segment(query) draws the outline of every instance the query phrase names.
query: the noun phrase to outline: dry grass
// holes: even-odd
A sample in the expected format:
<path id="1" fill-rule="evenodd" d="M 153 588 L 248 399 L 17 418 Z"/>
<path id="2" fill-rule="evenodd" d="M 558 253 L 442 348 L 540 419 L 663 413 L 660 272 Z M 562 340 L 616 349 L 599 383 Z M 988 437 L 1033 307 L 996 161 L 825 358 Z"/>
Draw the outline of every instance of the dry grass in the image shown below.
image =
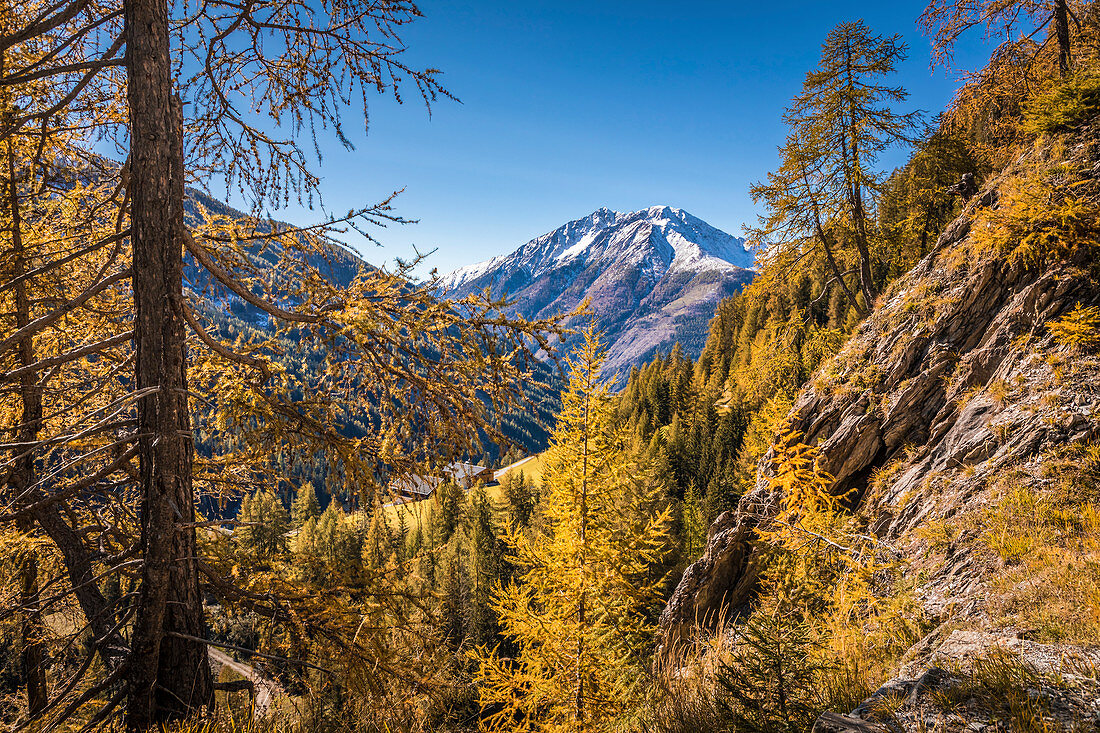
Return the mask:
<path id="1" fill-rule="evenodd" d="M 164 727 L 163 733 L 289 733 L 294 729 L 286 725 L 280 725 L 277 721 L 265 720 L 257 721 L 252 719 L 251 715 L 237 715 L 223 712 L 214 715 L 198 718 Z"/>
<path id="2" fill-rule="evenodd" d="M 657 661 L 648 699 L 639 716 L 638 727 L 644 733 L 718 733 L 728 730 L 716 688 L 716 676 L 732 654 L 733 625 L 723 616 L 712 634 L 697 634 L 688 647 Z"/>
<path id="3" fill-rule="evenodd" d="M 988 396 L 997 407 L 1002 408 L 1005 406 L 1006 400 L 1010 393 L 1009 385 L 1004 379 L 994 379 L 988 384 L 987 389 Z"/>
<path id="4" fill-rule="evenodd" d="M 917 537 L 928 543 L 928 549 L 933 552 L 944 552 L 959 539 L 959 528 L 952 522 L 942 519 L 930 519 L 921 524 L 914 532 Z"/>
<path id="5" fill-rule="evenodd" d="M 1038 631 L 1041 640 L 1100 643 L 1100 444 L 1074 446 L 1044 459 L 1038 476 L 1021 472 L 1005 477 L 995 488 L 996 500 L 980 519 L 985 530 L 979 535 L 980 546 L 993 553 L 1005 566 L 995 579 L 992 609 L 1003 621 Z"/>
<path id="6" fill-rule="evenodd" d="M 1065 725 L 1052 717 L 1047 698 L 1037 692 L 1047 681 L 1038 671 L 1014 654 L 1002 649 L 996 649 L 974 660 L 965 670 L 957 669 L 951 670 L 952 676 L 963 681 L 932 693 L 932 698 L 936 705 L 945 710 L 965 716 L 969 707 L 976 707 L 985 715 L 992 714 L 994 718 L 1009 730 L 1019 733 L 1052 733 L 1065 730 Z"/>
<path id="7" fill-rule="evenodd" d="M 511 466 L 509 471 L 503 475 L 507 476 L 522 473 L 525 479 L 532 480 L 537 484 L 541 483 L 543 474 L 545 467 L 545 453 L 532 456 Z"/>

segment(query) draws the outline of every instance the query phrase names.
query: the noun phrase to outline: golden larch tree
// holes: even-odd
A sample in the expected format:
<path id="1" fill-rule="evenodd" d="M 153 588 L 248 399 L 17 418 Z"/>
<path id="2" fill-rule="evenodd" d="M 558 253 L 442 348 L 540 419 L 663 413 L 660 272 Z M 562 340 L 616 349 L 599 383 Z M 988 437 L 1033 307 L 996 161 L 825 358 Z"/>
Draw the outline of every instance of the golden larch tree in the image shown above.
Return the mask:
<path id="1" fill-rule="evenodd" d="M 663 491 L 651 468 L 629 449 L 630 440 L 614 421 L 610 385 L 600 377 L 605 354 L 599 338 L 591 328 L 585 332 L 583 348 L 569 360 L 571 376 L 546 461 L 542 510 L 548 527 L 545 536 L 513 531 L 507 538 L 517 569 L 517 581 L 496 590 L 494 604 L 503 632 L 517 650 L 511 658 L 483 647 L 474 653 L 480 667 L 477 677 L 483 709 L 495 711 L 484 723 L 491 730 L 572 731 L 607 731 L 636 705 L 645 654 L 653 638 L 652 609 L 659 602 L 663 579 L 657 569 L 666 553 L 670 513 L 662 504 Z"/>

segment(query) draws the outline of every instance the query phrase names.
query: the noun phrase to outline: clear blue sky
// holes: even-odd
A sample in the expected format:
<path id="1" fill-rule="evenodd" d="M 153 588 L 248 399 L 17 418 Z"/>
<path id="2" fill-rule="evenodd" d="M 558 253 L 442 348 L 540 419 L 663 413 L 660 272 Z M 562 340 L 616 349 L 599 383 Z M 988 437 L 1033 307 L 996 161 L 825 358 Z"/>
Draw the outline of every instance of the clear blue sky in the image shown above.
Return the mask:
<path id="1" fill-rule="evenodd" d="M 656 204 L 676 205 L 735 235 L 757 216 L 747 189 L 776 165 L 775 149 L 785 133 L 779 115 L 817 61 L 825 34 L 837 22 L 862 18 L 878 33 L 901 33 L 911 50 L 897 80 L 911 91 L 909 108 L 940 111 L 957 83 L 955 75 L 929 69 L 928 44 L 915 25 L 925 0 L 865 0 L 845 3 L 813 1 L 691 2 L 532 0 L 422 0 L 424 17 L 406 29 L 409 62 L 443 69 L 445 85 L 463 102 L 439 101 L 430 117 L 408 90 L 405 105 L 373 99 L 369 136 L 347 118 L 356 150 L 345 151 L 333 140 L 322 141 L 322 192 L 326 209 L 337 212 L 374 201 L 395 189 L 406 188 L 396 204 L 400 213 L 420 223 L 377 232 L 382 248 L 349 239 L 371 263 L 412 254 L 412 247 L 438 250 L 428 263 L 443 272 L 511 250 L 533 237 L 603 206 L 626 212 Z M 972 68 L 981 64 L 980 37 L 959 55 L 958 66 Z M 298 224 L 314 220 L 319 214 L 295 208 L 273 214 Z"/>

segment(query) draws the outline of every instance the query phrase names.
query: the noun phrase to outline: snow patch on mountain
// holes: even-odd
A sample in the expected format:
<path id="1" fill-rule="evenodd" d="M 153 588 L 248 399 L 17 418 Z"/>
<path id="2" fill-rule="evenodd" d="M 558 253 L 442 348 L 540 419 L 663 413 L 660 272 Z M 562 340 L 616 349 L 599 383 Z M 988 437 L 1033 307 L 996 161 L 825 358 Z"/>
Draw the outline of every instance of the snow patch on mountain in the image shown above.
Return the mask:
<path id="1" fill-rule="evenodd" d="M 569 247 L 556 256 L 556 261 L 560 262 L 574 258 L 584 253 L 587 249 L 596 239 L 596 232 L 588 232 L 575 244 Z"/>
<path id="2" fill-rule="evenodd" d="M 460 268 L 442 277 L 441 288 L 449 293 L 503 268 L 513 273 L 521 272 L 531 281 L 555 269 L 573 264 L 577 261 L 629 264 L 643 262 L 654 271 L 671 268 L 696 271 L 734 268 L 751 269 L 753 258 L 743 239 L 717 229 L 681 209 L 667 206 L 655 206 L 635 212 L 622 213 L 603 208 L 530 241 L 512 253 Z"/>
<path id="3" fill-rule="evenodd" d="M 623 213 L 603 208 L 532 240 L 510 253 L 458 269 L 440 278 L 439 290 L 453 298 L 488 288 L 494 296 L 508 295 L 514 311 L 533 319 L 571 310 L 588 297 L 609 342 L 609 371 L 621 371 L 679 340 L 689 353 L 701 348 L 707 324 L 719 299 L 735 293 L 752 278 L 753 257 L 743 238 L 735 237 L 676 207 L 654 206 L 639 211 Z"/>

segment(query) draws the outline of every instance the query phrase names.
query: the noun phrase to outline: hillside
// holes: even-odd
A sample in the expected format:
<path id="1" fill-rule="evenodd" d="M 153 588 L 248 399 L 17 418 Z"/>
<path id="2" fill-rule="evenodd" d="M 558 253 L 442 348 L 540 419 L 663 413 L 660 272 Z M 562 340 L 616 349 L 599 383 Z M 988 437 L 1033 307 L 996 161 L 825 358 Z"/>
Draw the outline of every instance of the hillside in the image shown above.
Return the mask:
<path id="1" fill-rule="evenodd" d="M 784 499 L 777 491 L 777 461 L 797 443 L 806 446 L 842 503 L 903 578 L 874 591 L 890 601 L 909 604 L 891 638 L 905 640 L 893 689 L 910 698 L 890 720 L 913 731 L 931 703 L 919 698 L 917 679 L 928 667 L 948 668 L 933 686 L 955 690 L 963 701 L 976 684 L 957 692 L 975 658 L 1011 650 L 1038 692 L 1029 720 L 1089 718 L 1092 690 L 1050 681 L 1070 669 L 1068 660 L 1095 665 L 1085 646 L 1100 638 L 1100 521 L 1096 518 L 1100 490 L 1100 360 L 1094 351 L 1100 336 L 1100 285 L 1096 279 L 1098 135 L 1091 127 L 1066 139 L 1044 138 L 973 199 L 914 269 L 894 283 L 836 357 L 816 372 L 786 417 L 784 431 L 759 465 L 755 488 L 712 524 L 703 557 L 688 568 L 661 618 L 661 641 L 667 651 L 687 643 L 699 618 L 712 625 L 753 605 L 762 566 L 760 532 L 772 527 Z M 821 730 L 854 730 L 882 718 L 866 706 L 852 714 L 818 722 Z M 997 717 L 999 701 L 987 701 L 974 716 Z M 976 719 L 956 716 L 958 730 Z"/>
<path id="2" fill-rule="evenodd" d="M 269 320 L 266 314 L 225 288 L 213 285 L 211 276 L 188 255 L 186 261 L 185 282 L 188 289 L 203 296 L 209 307 L 223 311 L 226 315 L 266 329 Z M 323 258 L 319 253 L 308 260 L 333 283 L 339 286 L 347 286 L 362 269 L 373 267 L 349 248 L 333 241 Z M 206 193 L 190 187 L 187 191 L 186 213 L 188 224 L 193 227 L 202 221 L 203 216 L 241 222 L 252 222 L 251 217 Z M 279 277 L 280 249 L 268 242 L 260 242 L 248 248 L 248 254 L 258 265 L 257 270 L 273 281 Z M 261 221 L 255 223 L 256 231 L 261 233 L 291 229 L 292 225 L 275 220 Z"/>
<path id="3" fill-rule="evenodd" d="M 743 240 L 721 231 L 682 210 L 663 205 L 629 213 L 620 213 L 603 208 L 526 243 L 512 253 L 456 270 L 443 277 L 440 286 L 448 295 L 457 297 L 489 288 L 494 295 L 507 295 L 513 301 L 512 310 L 532 318 L 573 310 L 588 298 L 609 345 L 607 372 L 621 375 L 661 351 L 668 352 L 676 341 L 694 358 L 701 351 L 711 315 L 720 299 L 736 293 L 753 278 L 752 257 Z"/>
<path id="4" fill-rule="evenodd" d="M 268 315 L 216 281 L 187 254 L 185 258 L 184 289 L 218 334 L 229 339 L 277 339 L 280 350 L 279 360 L 290 370 L 309 375 L 322 373 L 322 351 L 307 344 L 296 331 L 282 332 Z M 374 271 L 374 265 L 365 261 L 352 249 L 335 240 L 325 239 L 325 247 L 296 253 L 285 259 L 278 243 L 260 239 L 254 242 L 242 241 L 237 251 L 226 250 L 230 258 L 251 260 L 249 275 L 253 292 L 259 296 L 275 291 L 293 292 L 311 277 L 294 258 L 302 258 L 334 287 L 346 289 L 358 275 Z M 560 379 L 551 365 L 534 360 L 530 377 L 523 384 L 526 404 L 499 417 L 504 435 L 524 451 L 533 452 L 545 449 L 548 425 L 552 424 L 559 400 Z M 239 222 L 261 234 L 277 230 L 290 231 L 294 225 L 274 220 L 256 220 L 204 192 L 189 187 L 187 191 L 187 219 L 190 226 L 197 226 L 204 217 Z M 312 461 L 296 468 L 296 480 L 312 480 L 317 487 L 325 485 L 329 467 L 325 461 Z M 347 415 L 344 435 L 360 438 L 370 432 L 365 426 L 370 417 L 364 413 Z M 485 450 L 490 457 L 496 456 L 498 446 L 488 445 Z M 286 298 L 286 305 L 292 305 L 294 298 Z"/>
<path id="5" fill-rule="evenodd" d="M 405 33 L 422 12 L 414 3 L 169 3 L 30 0 L 8 6 L 3 16 L 0 175 L 0 431 L 0 722 L 5 730 L 213 733 L 1100 733 L 1100 1 L 931 0 L 917 19 L 899 5 L 880 13 L 826 4 L 754 7 L 750 34 L 738 7 L 678 6 L 674 14 L 513 5 L 497 19 L 459 3 L 423 31 Z M 483 263 L 423 279 L 416 261 L 367 264 L 341 241 L 404 222 L 395 193 L 363 206 L 354 197 L 386 189 L 399 172 L 419 214 L 479 229 L 488 215 L 633 195 L 716 201 L 757 214 L 742 240 L 670 205 L 623 213 L 602 208 Z M 468 113 L 437 115 L 431 131 L 399 116 L 401 101 L 450 104 L 462 90 Z M 348 213 L 300 228 L 260 213 L 324 201 Z M 212 179 L 251 203 L 252 217 L 185 185 Z M 387 140 L 355 154 L 369 110 Z M 791 18 L 825 31 L 817 50 L 791 29 Z M 930 43 L 929 59 L 914 58 L 913 19 Z M 744 141 L 777 143 L 769 165 Z M 793 93 L 784 109 L 763 110 L 776 91 Z M 470 48 L 489 77 L 470 82 Z M 84 153 L 87 145 L 116 152 L 121 164 Z M 418 66 L 422 51 L 443 52 L 440 66 Z"/>

